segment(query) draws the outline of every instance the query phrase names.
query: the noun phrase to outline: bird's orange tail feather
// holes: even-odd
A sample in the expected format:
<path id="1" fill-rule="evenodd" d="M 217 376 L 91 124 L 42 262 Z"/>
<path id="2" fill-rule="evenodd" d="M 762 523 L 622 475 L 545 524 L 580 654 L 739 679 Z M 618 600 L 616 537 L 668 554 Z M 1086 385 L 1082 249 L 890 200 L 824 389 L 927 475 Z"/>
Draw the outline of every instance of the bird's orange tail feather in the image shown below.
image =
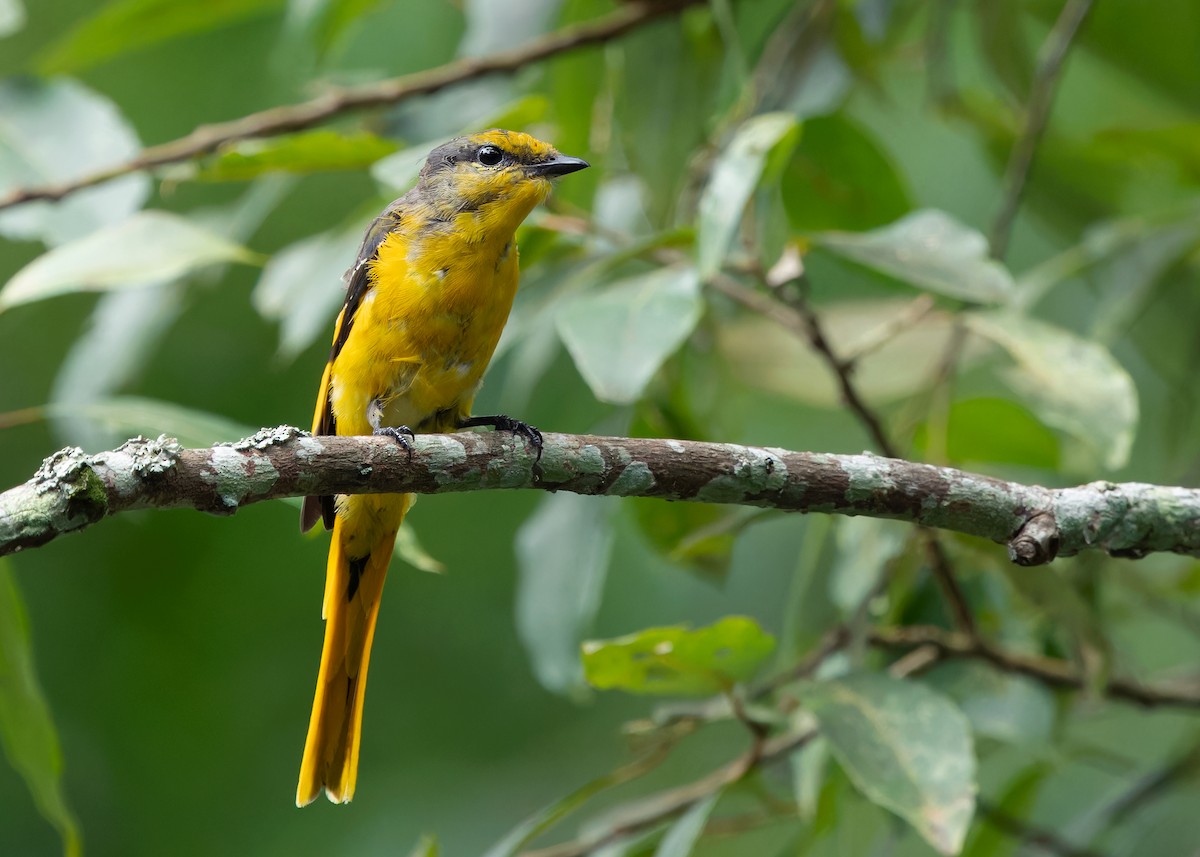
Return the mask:
<path id="1" fill-rule="evenodd" d="M 377 539 L 366 557 L 351 559 L 346 552 L 345 520 L 339 516 L 334 526 L 329 554 L 323 612 L 326 623 L 324 642 L 317 685 L 300 773 L 296 799 L 298 807 L 311 803 L 324 789 L 331 802 L 342 803 L 350 801 L 354 793 L 358 763 L 363 705 L 370 653 L 384 581 L 394 545 L 396 529 L 385 530 Z"/>

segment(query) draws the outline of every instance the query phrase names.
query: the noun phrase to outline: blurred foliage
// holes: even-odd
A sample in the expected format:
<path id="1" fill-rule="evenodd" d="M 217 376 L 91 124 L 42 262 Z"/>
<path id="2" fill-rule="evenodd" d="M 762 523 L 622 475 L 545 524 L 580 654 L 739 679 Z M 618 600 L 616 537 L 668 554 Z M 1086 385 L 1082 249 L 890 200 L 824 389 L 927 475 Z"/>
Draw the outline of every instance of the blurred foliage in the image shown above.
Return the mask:
<path id="1" fill-rule="evenodd" d="M 1200 92 L 1195 79 L 1200 7 L 1188 0 L 1098 2 L 1071 46 L 1003 254 L 994 247 L 1008 168 L 1061 0 L 714 0 L 522 69 L 272 138 L 229 141 L 205 157 L 119 177 L 64 198 L 0 210 L 1 483 L 18 484 L 63 443 L 100 451 L 139 431 L 205 444 L 261 425 L 306 424 L 341 294 L 340 278 L 370 217 L 411 182 L 428 149 L 463 130 L 496 125 L 525 129 L 594 164 L 564 183 L 521 231 L 523 286 L 478 409 L 514 413 L 547 431 L 635 433 L 842 452 L 876 448 L 864 423 L 841 403 L 829 362 L 804 337 L 713 289 L 714 277 L 768 300 L 804 301 L 902 455 L 1052 486 L 1102 479 L 1193 485 L 1200 476 Z M 358 796 L 351 807 L 296 810 L 290 803 L 319 649 L 324 540 L 298 537 L 292 504 L 255 506 L 226 521 L 183 512 L 129 513 L 0 567 L 0 733 L 11 767 L 0 767 L 0 852 L 115 854 L 515 854 L 575 837 L 599 855 L 1021 855 L 1057 842 L 1105 855 L 1190 853 L 1200 839 L 1200 725 L 1184 707 L 1135 708 L 1103 696 L 1112 675 L 1158 684 L 1194 675 L 1200 651 L 1200 564 L 1188 557 L 1076 558 L 1042 570 L 1009 568 L 998 546 L 941 539 L 984 635 L 1003 651 L 1065 663 L 1087 686 L 1077 693 L 982 662 L 952 659 L 915 672 L 871 641 L 872 628 L 951 623 L 920 538 L 901 524 L 561 496 L 485 493 L 422 499 L 401 542 L 377 641 Z M 0 0 L 0 191 L 76 180 L 207 124 L 501 49 L 620 8 L 610 0 L 415 2 L 408 0 Z M 671 804 L 690 785 L 763 741 L 816 730 L 790 767 L 763 765 Z M 682 713 L 639 696 L 589 691 L 586 683 L 644 693 L 722 693 Z M 648 821 L 627 829 L 605 819 L 625 800 Z M 834 628 L 846 645 L 809 661 Z"/>

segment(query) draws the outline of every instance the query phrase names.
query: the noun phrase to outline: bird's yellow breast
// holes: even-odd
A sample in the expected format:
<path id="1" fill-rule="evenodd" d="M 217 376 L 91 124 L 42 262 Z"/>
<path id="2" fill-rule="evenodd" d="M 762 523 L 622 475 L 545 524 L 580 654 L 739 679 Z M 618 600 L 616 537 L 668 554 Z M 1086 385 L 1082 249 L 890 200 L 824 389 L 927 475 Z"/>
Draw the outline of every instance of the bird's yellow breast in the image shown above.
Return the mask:
<path id="1" fill-rule="evenodd" d="M 330 395 L 340 434 L 370 434 L 367 408 L 376 397 L 384 403 L 383 424 L 406 425 L 417 431 L 452 430 L 468 412 L 510 312 L 518 281 L 518 263 L 512 228 L 482 228 L 479 211 L 457 215 L 452 221 L 403 226 L 385 237 L 370 265 L 370 287 L 358 307 L 349 336 L 332 367 Z"/>

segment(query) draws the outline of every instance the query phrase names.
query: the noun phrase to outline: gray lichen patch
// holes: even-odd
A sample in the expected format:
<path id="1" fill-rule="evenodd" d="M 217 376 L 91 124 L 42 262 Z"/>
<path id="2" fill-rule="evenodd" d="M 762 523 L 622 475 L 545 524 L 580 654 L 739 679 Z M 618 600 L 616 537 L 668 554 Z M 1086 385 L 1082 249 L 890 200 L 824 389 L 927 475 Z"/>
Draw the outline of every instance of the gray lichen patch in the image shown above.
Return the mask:
<path id="1" fill-rule="evenodd" d="M 608 489 L 607 494 L 618 496 L 637 496 L 650 490 L 655 485 L 655 478 L 652 471 L 644 461 L 631 461 L 624 468 L 619 476 Z"/>
<path id="2" fill-rule="evenodd" d="M 76 482 L 80 470 L 90 468 L 91 464 L 90 460 L 79 447 L 68 447 L 55 452 L 44 460 L 29 482 L 40 494 L 63 490 L 65 484 L 68 488 Z"/>
<path id="3" fill-rule="evenodd" d="M 575 468 L 578 473 L 588 475 L 601 475 L 605 472 L 607 465 L 603 454 L 598 447 L 588 444 L 581 448 L 575 462 Z"/>
<path id="4" fill-rule="evenodd" d="M 201 477 L 212 485 L 219 499 L 226 509 L 233 511 L 249 496 L 261 493 L 275 483 L 279 475 L 269 457 L 240 451 L 230 446 L 213 446 L 208 459 L 209 470 Z"/>
<path id="5" fill-rule="evenodd" d="M 880 467 L 880 460 L 876 457 L 868 458 L 864 456 L 846 456 L 837 461 L 848 478 L 849 482 L 846 492 L 846 500 L 849 505 L 869 504 L 880 491 L 890 491 L 896 489 L 896 483 L 892 474 L 888 469 Z"/>
<path id="6" fill-rule="evenodd" d="M 48 457 L 25 485 L 4 494 L 6 501 L 0 508 L 0 532 L 4 543 L 32 545 L 47 541 L 46 533 L 71 531 L 101 519 L 107 513 L 109 501 L 105 483 L 93 468 L 92 459 L 75 446 L 60 450 Z"/>
<path id="7" fill-rule="evenodd" d="M 528 474 L 528 466 L 517 463 L 506 457 L 496 457 L 488 460 L 481 476 L 481 487 L 492 488 L 518 488 L 527 486 L 529 481 Z"/>
<path id="8" fill-rule="evenodd" d="M 104 466 L 105 477 L 115 494 L 122 497 L 131 497 L 141 492 L 143 479 L 168 472 L 177 465 L 182 448 L 177 440 L 162 434 L 156 440 L 150 440 L 139 436 L 129 440 L 114 450 L 97 454 L 90 459 L 92 463 Z"/>
<path id="9" fill-rule="evenodd" d="M 747 493 L 745 482 L 733 475 L 718 475 L 710 480 L 697 491 L 696 498 L 701 501 L 715 503 L 739 503 L 743 501 Z"/>
<path id="10" fill-rule="evenodd" d="M 701 501 L 719 503 L 742 503 L 779 492 L 788 485 L 788 468 L 781 457 L 765 449 L 730 445 L 726 447 L 733 459 L 732 473 L 715 476 L 699 489 L 695 497 Z"/>
<path id="11" fill-rule="evenodd" d="M 433 435 L 419 438 L 420 449 L 423 454 L 432 454 L 433 462 L 430 469 L 433 473 L 434 480 L 439 487 L 454 486 L 466 481 L 472 483 L 476 482 L 482 474 L 478 467 L 464 468 L 469 460 L 469 453 L 465 443 L 449 435 Z"/>
<path id="12" fill-rule="evenodd" d="M 608 464 L 601 449 L 593 444 L 585 444 L 573 449 L 568 448 L 564 451 L 554 448 L 546 449 L 540 462 L 542 482 L 553 483 L 578 482 L 581 488 L 600 484 L 601 479 L 608 469 Z"/>
<path id="13" fill-rule="evenodd" d="M 423 454 L 432 454 L 437 467 L 445 469 L 461 466 L 468 461 L 468 452 L 464 442 L 449 435 L 420 436 L 418 443 Z"/>
<path id="14" fill-rule="evenodd" d="M 286 444 L 294 439 L 310 437 L 309 433 L 295 427 L 286 425 L 282 425 L 272 428 L 263 428 L 246 438 L 232 442 L 219 444 L 215 446 L 226 446 L 236 450 L 243 451 L 254 449 L 262 450 L 274 446 Z"/>
<path id="15" fill-rule="evenodd" d="M 761 493 L 778 491 L 785 487 L 788 481 L 788 470 L 782 457 L 765 449 L 749 447 L 741 449 L 734 470 L 735 475 L 747 481 L 751 487 L 749 493 Z"/>
<path id="16" fill-rule="evenodd" d="M 296 456 L 301 462 L 308 463 L 325 452 L 325 446 L 316 438 L 305 433 L 298 436 L 294 447 Z"/>

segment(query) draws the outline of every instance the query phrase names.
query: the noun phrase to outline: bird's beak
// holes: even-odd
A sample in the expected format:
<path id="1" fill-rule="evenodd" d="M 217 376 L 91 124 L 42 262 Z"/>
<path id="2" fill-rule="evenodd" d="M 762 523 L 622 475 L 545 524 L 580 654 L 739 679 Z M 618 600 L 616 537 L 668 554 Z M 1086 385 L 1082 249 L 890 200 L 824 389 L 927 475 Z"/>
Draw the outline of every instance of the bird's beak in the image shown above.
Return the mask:
<path id="1" fill-rule="evenodd" d="M 558 155 L 552 159 L 532 166 L 530 171 L 535 175 L 550 178 L 565 175 L 591 166 L 587 161 L 569 156 Z"/>

